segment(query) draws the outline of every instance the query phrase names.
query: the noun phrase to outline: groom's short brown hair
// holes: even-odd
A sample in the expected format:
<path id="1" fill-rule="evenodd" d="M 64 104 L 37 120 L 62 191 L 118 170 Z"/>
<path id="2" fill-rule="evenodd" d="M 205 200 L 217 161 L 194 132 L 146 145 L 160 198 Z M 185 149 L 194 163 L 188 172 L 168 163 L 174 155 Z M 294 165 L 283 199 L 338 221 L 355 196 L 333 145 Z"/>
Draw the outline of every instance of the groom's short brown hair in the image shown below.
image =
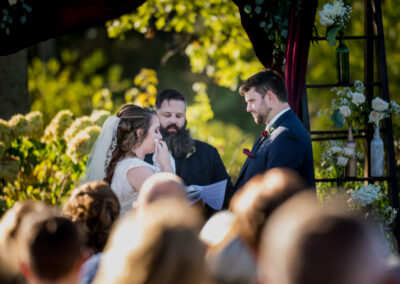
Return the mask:
<path id="1" fill-rule="evenodd" d="M 281 102 L 288 102 L 288 98 L 287 91 L 284 79 L 275 71 L 270 69 L 266 69 L 259 72 L 255 74 L 250 77 L 245 81 L 243 83 L 239 89 L 240 96 L 244 96 L 245 92 L 247 92 L 254 87 L 257 92 L 261 94 L 262 97 L 264 97 L 267 91 L 273 92 L 278 98 Z"/>

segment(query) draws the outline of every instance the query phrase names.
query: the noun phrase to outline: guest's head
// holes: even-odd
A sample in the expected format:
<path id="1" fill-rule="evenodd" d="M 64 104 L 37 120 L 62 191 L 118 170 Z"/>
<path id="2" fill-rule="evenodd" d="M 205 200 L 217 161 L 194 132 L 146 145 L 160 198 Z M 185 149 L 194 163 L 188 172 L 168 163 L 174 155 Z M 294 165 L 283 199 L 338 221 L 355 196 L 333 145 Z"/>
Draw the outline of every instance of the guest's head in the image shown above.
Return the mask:
<path id="1" fill-rule="evenodd" d="M 206 283 L 211 284 L 248 284 L 255 283 L 256 277 L 256 261 L 251 250 L 248 246 L 242 239 L 238 237 L 233 227 L 235 219 L 235 215 L 229 211 L 223 211 L 215 214 L 207 221 L 200 234 L 200 239 L 207 245 L 206 260 Z"/>
<path id="2" fill-rule="evenodd" d="M 251 112 L 257 124 L 266 124 L 278 113 L 285 108 L 289 107 L 288 103 L 287 92 L 284 79 L 275 71 L 271 70 L 263 70 L 248 78 L 239 89 L 240 95 L 244 97 L 247 104 L 247 111 Z"/>
<path id="3" fill-rule="evenodd" d="M 203 275 L 204 247 L 198 237 L 200 223 L 199 214 L 194 208 L 188 207 L 186 202 L 179 199 L 160 199 L 143 208 L 144 214 L 131 214 L 126 216 L 118 225 L 113 233 L 109 243 L 108 243 L 95 279 L 95 283 L 142 284 L 172 284 L 201 283 Z"/>
<path id="4" fill-rule="evenodd" d="M 169 198 L 171 197 L 176 198 L 176 197 L 186 199 L 186 193 L 184 183 L 182 179 L 176 175 L 171 173 L 164 172 L 154 174 L 147 179 L 143 184 L 139 192 L 138 200 L 136 208 L 140 208 L 146 206 L 156 200 L 163 198 Z"/>
<path id="5" fill-rule="evenodd" d="M 25 220 L 27 216 L 36 212 L 40 214 L 56 213 L 56 209 L 49 206 L 43 203 L 30 201 L 18 201 L 9 209 L 5 213 L 0 222 L 0 249 L 3 253 L 0 254 L 0 277 L 1 283 L 26 283 L 20 271 L 18 240 L 21 229 L 21 225 Z"/>
<path id="6" fill-rule="evenodd" d="M 386 269 L 385 282 L 384 280 L 383 284 L 396 284 L 400 283 L 400 260 L 398 256 L 391 255 L 389 258 L 386 265 Z"/>
<path id="7" fill-rule="evenodd" d="M 257 254 L 258 254 L 262 231 L 265 223 L 273 211 L 280 205 L 292 196 L 302 190 L 306 188 L 304 181 L 296 172 L 288 169 L 278 168 L 274 168 L 261 175 L 255 176 L 244 185 L 233 197 L 230 204 L 230 208 L 237 215 L 236 224 L 237 230 L 239 234 L 243 239 L 253 250 Z"/>
<path id="8" fill-rule="evenodd" d="M 24 275 L 30 283 L 77 283 L 80 267 L 84 260 L 82 245 L 82 239 L 78 227 L 67 218 L 59 216 L 46 216 L 34 214 L 24 221 L 19 241 L 21 269 Z"/>
<path id="9" fill-rule="evenodd" d="M 190 133 L 186 128 L 187 123 L 186 118 L 186 100 L 185 95 L 178 91 L 171 89 L 166 89 L 157 95 L 155 104 L 157 115 L 160 121 L 160 130 L 164 140 L 166 141 L 168 147 L 175 158 L 180 158 L 185 156 L 194 148 L 194 140 L 191 138 Z"/>
<path id="10" fill-rule="evenodd" d="M 346 211 L 340 211 L 321 209 L 312 196 L 307 196 L 307 192 L 295 196 L 276 210 L 268 222 L 263 237 L 262 253 L 259 270 L 261 274 L 262 283 L 297 284 L 331 283 L 354 284 L 375 284 L 382 283 L 384 270 L 383 259 L 381 252 L 381 247 L 376 232 L 361 218 L 347 215 Z"/>
<path id="11" fill-rule="evenodd" d="M 117 130 L 117 139 L 115 149 L 112 153 L 112 157 L 109 165 L 107 169 L 107 174 L 104 180 L 111 184 L 112 178 L 117 162 L 125 156 L 137 156 L 141 157 L 147 154 L 153 153 L 155 150 L 155 139 L 163 139 L 159 131 L 160 124 L 155 112 L 147 108 L 143 108 L 132 104 L 128 104 L 121 107 L 117 114 L 120 119 Z"/>
<path id="12" fill-rule="evenodd" d="M 94 254 L 102 251 L 107 241 L 114 222 L 118 219 L 120 209 L 120 205 L 117 197 L 106 182 L 90 182 L 84 184 L 72 191 L 72 193 L 69 199 L 64 206 L 63 213 L 81 228 L 87 249 Z"/>

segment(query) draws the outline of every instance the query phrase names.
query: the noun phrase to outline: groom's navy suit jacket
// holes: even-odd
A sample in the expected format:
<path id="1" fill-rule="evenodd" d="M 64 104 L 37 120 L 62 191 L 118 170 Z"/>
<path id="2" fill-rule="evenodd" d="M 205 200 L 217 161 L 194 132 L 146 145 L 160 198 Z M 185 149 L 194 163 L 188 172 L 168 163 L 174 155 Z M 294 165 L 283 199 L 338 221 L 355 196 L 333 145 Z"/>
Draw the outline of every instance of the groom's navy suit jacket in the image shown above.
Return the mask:
<path id="1" fill-rule="evenodd" d="M 278 118 L 272 126 L 273 130 L 270 135 L 264 138 L 261 136 L 256 140 L 251 151 L 255 156 L 254 158 L 248 157 L 243 166 L 235 185 L 235 192 L 239 189 L 250 179 L 257 174 L 261 174 L 271 168 L 282 167 L 294 169 L 303 177 L 310 187 L 314 187 L 315 185 L 313 160 L 311 140 L 301 121 L 297 117 L 292 110 L 289 110 Z"/>

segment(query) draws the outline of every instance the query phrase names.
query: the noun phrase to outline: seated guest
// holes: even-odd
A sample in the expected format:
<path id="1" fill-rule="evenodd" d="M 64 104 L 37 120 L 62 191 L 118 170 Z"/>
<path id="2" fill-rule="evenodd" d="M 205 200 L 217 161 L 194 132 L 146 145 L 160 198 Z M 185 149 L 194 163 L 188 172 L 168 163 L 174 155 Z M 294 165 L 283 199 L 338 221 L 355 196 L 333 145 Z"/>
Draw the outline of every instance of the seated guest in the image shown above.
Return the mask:
<path id="1" fill-rule="evenodd" d="M 110 241 L 107 245 L 97 274 L 94 283 L 121 284 L 201 284 L 203 276 L 204 256 L 204 247 L 198 237 L 199 228 L 201 223 L 199 212 L 192 207 L 188 207 L 186 202 L 179 199 L 162 199 L 153 202 L 142 209 L 143 214 L 129 214 L 120 222 L 111 236 Z"/>
<path id="2" fill-rule="evenodd" d="M 212 216 L 207 222 L 200 233 L 200 239 L 207 244 L 206 261 L 206 279 L 205 283 L 210 284 L 247 284 L 256 283 L 256 261 L 250 249 L 238 235 L 233 226 L 236 218 L 232 212 L 226 211 L 221 211 Z"/>
<path id="3" fill-rule="evenodd" d="M 175 174 L 164 172 L 160 173 L 156 173 L 149 177 L 143 184 L 139 192 L 137 204 L 133 204 L 135 208 L 140 208 L 147 205 L 156 200 L 166 197 L 175 197 L 186 198 L 185 186 L 183 180 Z"/>
<path id="4" fill-rule="evenodd" d="M 378 284 L 382 283 L 385 270 L 381 246 L 376 232 L 361 218 L 347 215 L 338 211 L 318 210 L 319 205 L 308 196 L 304 195 L 297 195 L 279 208 L 275 212 L 267 223 L 263 236 L 262 253 L 259 268 L 261 279 L 260 283 L 277 284 L 358 284 Z"/>
<path id="5" fill-rule="evenodd" d="M 262 175 L 258 175 L 254 177 L 241 189 L 233 197 L 230 204 L 230 208 L 237 216 L 235 224 L 236 229 L 240 236 L 253 251 L 256 257 L 259 251 L 259 246 L 262 230 L 270 214 L 280 205 L 292 196 L 307 187 L 302 178 L 293 170 L 281 168 L 273 168 Z"/>
<path id="6" fill-rule="evenodd" d="M 71 196 L 64 206 L 63 213 L 81 228 L 87 249 L 92 256 L 83 264 L 81 272 L 79 284 L 91 283 L 96 273 L 103 249 L 108 239 L 111 230 L 114 224 L 118 219 L 120 211 L 120 205 L 117 197 L 110 187 L 106 182 L 94 182 L 85 183 L 77 188 L 72 192 Z"/>
<path id="7" fill-rule="evenodd" d="M 80 267 L 84 260 L 81 235 L 77 226 L 68 219 L 64 217 L 56 216 L 44 216 L 40 214 L 32 214 L 22 223 L 21 233 L 18 240 L 20 248 L 20 259 L 21 271 L 29 283 L 52 283 L 73 284 L 77 283 Z"/>
<path id="8" fill-rule="evenodd" d="M 9 209 L 6 212 L 0 221 L 0 251 L 5 253 L 0 253 L 0 282 L 5 284 L 10 283 L 18 284 L 19 283 L 26 283 L 25 279 L 21 273 L 20 268 L 18 254 L 18 245 L 17 240 L 20 233 L 21 224 L 28 214 L 34 212 L 38 212 L 41 214 L 48 214 L 57 210 L 41 202 L 35 202 L 27 200 L 28 201 L 18 201 Z"/>
<path id="9" fill-rule="evenodd" d="M 80 227 L 84 237 L 87 249 L 93 254 L 95 254 L 102 251 L 108 239 L 109 234 L 114 223 L 118 219 L 120 208 L 119 202 L 117 197 L 106 182 L 88 182 L 73 190 L 71 196 L 64 206 L 63 210 L 63 214 L 69 218 Z"/>

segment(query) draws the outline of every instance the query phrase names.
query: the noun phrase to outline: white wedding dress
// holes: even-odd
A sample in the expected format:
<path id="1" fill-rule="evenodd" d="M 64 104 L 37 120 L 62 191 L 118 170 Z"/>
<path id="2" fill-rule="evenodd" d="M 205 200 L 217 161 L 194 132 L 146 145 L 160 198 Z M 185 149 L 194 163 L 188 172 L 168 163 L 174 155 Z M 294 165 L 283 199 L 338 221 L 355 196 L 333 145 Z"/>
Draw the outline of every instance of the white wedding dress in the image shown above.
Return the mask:
<path id="1" fill-rule="evenodd" d="M 121 209 L 120 210 L 120 218 L 132 210 L 132 203 L 137 200 L 138 194 L 137 189 L 133 188 L 128 181 L 127 176 L 127 171 L 133 168 L 145 166 L 150 168 L 156 173 L 161 171 L 159 167 L 154 166 L 138 158 L 125 158 L 117 163 L 112 179 L 111 186 L 112 189 L 117 196 L 119 200 Z"/>

